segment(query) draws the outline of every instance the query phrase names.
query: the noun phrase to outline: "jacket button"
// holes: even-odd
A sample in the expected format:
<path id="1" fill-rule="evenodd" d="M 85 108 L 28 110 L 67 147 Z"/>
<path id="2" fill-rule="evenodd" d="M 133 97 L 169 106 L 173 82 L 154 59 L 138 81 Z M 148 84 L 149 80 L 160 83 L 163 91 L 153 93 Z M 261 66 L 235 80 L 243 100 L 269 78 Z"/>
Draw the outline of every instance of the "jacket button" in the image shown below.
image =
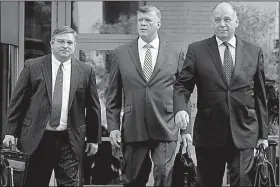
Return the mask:
<path id="1" fill-rule="evenodd" d="M 224 111 L 228 111 L 228 108 L 226 107 L 225 106 Z"/>
<path id="2" fill-rule="evenodd" d="M 228 91 L 228 94 L 231 94 L 231 91 Z"/>

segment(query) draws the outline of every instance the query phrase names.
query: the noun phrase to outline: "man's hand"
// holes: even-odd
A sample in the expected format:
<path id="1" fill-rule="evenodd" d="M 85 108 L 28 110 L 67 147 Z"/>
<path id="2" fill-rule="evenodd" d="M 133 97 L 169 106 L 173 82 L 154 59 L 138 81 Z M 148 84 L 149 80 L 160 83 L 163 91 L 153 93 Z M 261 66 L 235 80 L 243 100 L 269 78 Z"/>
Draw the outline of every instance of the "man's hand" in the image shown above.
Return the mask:
<path id="1" fill-rule="evenodd" d="M 187 144 L 192 145 L 192 138 L 190 134 L 182 134 L 181 137 L 184 147 L 185 147 L 189 145 Z"/>
<path id="2" fill-rule="evenodd" d="M 115 147 L 120 148 L 121 138 L 121 132 L 118 130 L 114 130 L 110 132 L 110 141 L 112 146 L 117 146 Z"/>
<path id="3" fill-rule="evenodd" d="M 265 150 L 268 146 L 268 141 L 269 140 L 260 138 L 257 143 L 257 147 L 259 147 L 260 143 L 261 145 L 262 143 Z"/>
<path id="4" fill-rule="evenodd" d="M 10 147 L 10 145 L 13 147 L 17 146 L 15 144 L 15 139 L 13 135 L 5 135 L 3 142 L 4 146 L 6 147 Z"/>
<path id="5" fill-rule="evenodd" d="M 87 143 L 85 152 L 87 152 L 87 156 L 91 156 L 97 153 L 98 149 L 98 144 L 94 143 Z"/>
<path id="6" fill-rule="evenodd" d="M 182 130 L 186 129 L 189 122 L 189 116 L 187 112 L 182 110 L 183 111 L 179 111 L 175 116 L 175 121 L 176 127 L 177 125 L 180 129 L 184 129 Z"/>

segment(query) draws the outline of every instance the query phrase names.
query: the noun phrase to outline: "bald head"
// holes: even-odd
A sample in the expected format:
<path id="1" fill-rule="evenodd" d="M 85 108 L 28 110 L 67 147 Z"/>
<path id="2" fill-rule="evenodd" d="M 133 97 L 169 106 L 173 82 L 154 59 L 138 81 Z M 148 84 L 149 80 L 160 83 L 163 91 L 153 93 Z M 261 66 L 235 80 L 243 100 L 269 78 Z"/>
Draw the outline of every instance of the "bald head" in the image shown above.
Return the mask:
<path id="1" fill-rule="evenodd" d="M 224 42 L 226 42 L 230 40 L 234 35 L 235 34 L 235 30 L 238 26 L 239 22 L 237 15 L 237 13 L 234 7 L 234 6 L 229 3 L 223 2 L 224 3 L 220 3 L 213 8 L 212 15 L 212 20 L 213 24 L 214 32 L 217 37 Z"/>
<path id="2" fill-rule="evenodd" d="M 232 11 L 235 15 L 236 16 L 237 16 L 237 12 L 235 8 L 232 4 L 225 2 L 223 2 L 218 4 L 212 9 L 212 13 L 213 15 L 215 11 L 219 11 L 224 10 Z"/>

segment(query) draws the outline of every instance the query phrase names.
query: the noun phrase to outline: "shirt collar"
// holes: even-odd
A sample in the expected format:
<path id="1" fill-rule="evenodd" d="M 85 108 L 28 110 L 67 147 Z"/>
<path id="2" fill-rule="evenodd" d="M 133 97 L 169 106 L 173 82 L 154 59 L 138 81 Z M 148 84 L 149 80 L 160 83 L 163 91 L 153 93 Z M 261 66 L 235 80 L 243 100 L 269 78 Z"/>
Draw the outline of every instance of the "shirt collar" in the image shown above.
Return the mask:
<path id="1" fill-rule="evenodd" d="M 159 49 L 159 38 L 157 34 L 156 38 L 149 43 L 154 49 Z M 138 45 L 139 49 L 141 49 L 147 44 L 140 36 L 138 40 Z"/>
<path id="2" fill-rule="evenodd" d="M 52 63 L 54 63 L 58 66 L 59 66 L 61 62 L 56 58 L 55 57 L 52 53 Z M 68 60 L 63 63 L 64 67 L 65 65 L 69 65 L 71 63 L 71 59 Z"/>
<path id="3" fill-rule="evenodd" d="M 236 36 L 233 36 L 228 42 L 230 45 L 231 46 L 234 48 L 236 48 Z M 221 40 L 216 36 L 216 39 L 218 46 L 223 45 L 223 41 Z"/>

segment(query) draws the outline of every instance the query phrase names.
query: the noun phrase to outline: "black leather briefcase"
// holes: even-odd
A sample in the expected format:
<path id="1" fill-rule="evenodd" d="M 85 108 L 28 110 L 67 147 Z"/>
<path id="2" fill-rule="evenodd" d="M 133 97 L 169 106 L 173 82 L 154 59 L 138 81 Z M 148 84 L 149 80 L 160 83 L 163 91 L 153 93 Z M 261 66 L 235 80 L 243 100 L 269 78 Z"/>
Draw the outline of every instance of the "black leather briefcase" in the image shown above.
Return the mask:
<path id="1" fill-rule="evenodd" d="M 9 186 L 20 187 L 24 186 L 26 178 L 27 170 L 29 159 L 29 155 L 25 153 L 9 149 L 2 149 L 0 152 L 0 158 L 2 163 L 5 164 L 5 168 L 2 169 L 6 168 L 5 172 L 1 172 L 2 178 L 6 178 L 6 186 Z"/>
<path id="2" fill-rule="evenodd" d="M 254 159 L 254 166 L 252 169 L 251 174 L 253 182 L 253 187 L 274 187 L 276 186 L 276 182 L 275 177 L 274 170 L 271 164 L 268 160 L 267 157 L 266 152 L 262 144 L 259 144 L 261 145 L 257 148 L 257 152 Z"/>
<path id="3" fill-rule="evenodd" d="M 196 166 L 194 162 L 191 157 L 188 147 L 186 147 L 186 151 L 187 152 L 183 153 L 183 144 L 182 141 L 178 152 L 176 155 L 176 157 L 174 163 L 174 167 L 172 177 L 172 187 L 202 187 L 200 180 L 199 174 L 198 174 Z"/>

